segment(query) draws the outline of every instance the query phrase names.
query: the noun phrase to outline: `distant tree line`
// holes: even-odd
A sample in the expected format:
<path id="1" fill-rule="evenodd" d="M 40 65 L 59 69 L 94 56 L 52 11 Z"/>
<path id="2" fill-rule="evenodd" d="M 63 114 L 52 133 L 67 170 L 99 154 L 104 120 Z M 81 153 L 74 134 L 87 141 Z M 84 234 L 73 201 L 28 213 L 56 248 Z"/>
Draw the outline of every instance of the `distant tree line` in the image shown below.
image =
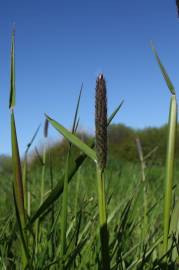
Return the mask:
<path id="1" fill-rule="evenodd" d="M 141 143 L 144 157 L 153 152 L 147 160 L 147 163 L 153 165 L 161 165 L 165 164 L 167 145 L 167 141 L 168 129 L 167 125 L 160 127 L 150 127 L 142 129 L 137 129 L 131 128 L 123 124 L 111 124 L 108 129 L 108 159 L 112 160 L 113 159 L 117 160 L 135 162 L 139 162 L 139 157 L 137 149 L 136 138 L 139 138 Z M 55 165 L 55 167 L 59 167 L 61 161 L 64 162 L 66 158 L 65 154 L 68 148 L 68 144 L 66 140 L 63 139 L 55 144 L 49 148 L 49 151 L 53 157 L 53 161 Z M 90 145 L 93 139 L 93 137 L 84 132 L 79 132 L 77 135 L 84 141 Z M 179 132 L 177 132 L 176 143 L 176 156 L 179 160 Z M 72 154 L 77 155 L 80 153 L 76 148 L 73 148 Z M 34 162 L 37 164 L 39 162 Z M 179 131 L 179 125 L 178 128 Z"/>
<path id="2" fill-rule="evenodd" d="M 161 165 L 165 164 L 167 145 L 167 138 L 168 130 L 167 125 L 160 127 L 150 127 L 142 129 L 134 129 L 127 126 L 123 124 L 111 124 L 108 129 L 108 157 L 111 161 L 113 159 L 117 160 L 135 162 L 139 162 L 139 157 L 136 142 L 136 138 L 139 138 L 142 146 L 143 154 L 145 156 L 152 152 L 151 156 L 147 159 L 147 163 L 153 165 Z M 61 163 L 65 162 L 68 145 L 67 141 L 63 139 L 49 147 L 49 153 L 52 158 L 54 167 L 56 168 L 60 168 Z M 12 166 L 11 157 L 2 155 L 0 157 L 0 172 L 1 176 L 4 172 L 11 174 Z M 32 166 L 39 167 L 41 164 L 39 159 L 42 154 L 43 145 L 41 145 L 38 155 L 34 150 L 30 158 Z M 84 132 L 79 132 L 78 136 L 87 143 L 91 144 L 93 137 Z M 179 133 L 177 131 L 176 142 L 176 157 L 179 161 Z M 77 155 L 79 154 L 79 151 L 73 148 L 72 154 Z M 179 132 L 179 124 L 178 126 L 178 130 Z"/>
<path id="3" fill-rule="evenodd" d="M 108 133 L 109 143 L 109 150 L 110 156 L 114 156 L 112 157 L 132 161 L 136 161 L 139 159 L 138 154 L 136 143 L 136 138 L 139 138 L 142 146 L 144 156 L 148 155 L 152 150 L 154 150 L 152 153 L 150 158 L 147 162 L 152 162 L 158 164 L 164 164 L 165 162 L 167 146 L 167 141 L 168 129 L 167 125 L 160 127 L 150 127 L 143 129 L 139 130 L 137 129 L 133 129 L 122 124 L 114 124 L 109 127 Z M 179 139 L 179 134 L 177 131 L 176 148 L 176 157 L 179 158 L 179 143 L 178 145 Z M 179 131 L 179 125 L 178 128 Z"/>

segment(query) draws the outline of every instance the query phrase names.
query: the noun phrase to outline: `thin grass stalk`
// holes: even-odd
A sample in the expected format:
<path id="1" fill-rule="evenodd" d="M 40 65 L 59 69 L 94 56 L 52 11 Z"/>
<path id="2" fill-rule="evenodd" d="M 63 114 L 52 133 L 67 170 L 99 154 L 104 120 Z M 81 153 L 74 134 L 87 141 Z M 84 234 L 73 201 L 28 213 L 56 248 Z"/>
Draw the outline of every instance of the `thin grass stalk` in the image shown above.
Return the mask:
<path id="1" fill-rule="evenodd" d="M 165 188 L 164 209 L 164 224 L 163 245 L 163 255 L 167 253 L 168 249 L 168 239 L 169 229 L 170 219 L 172 200 L 172 191 L 174 175 L 174 169 L 175 149 L 176 136 L 177 122 L 177 108 L 176 95 L 172 95 L 171 98 L 170 105 L 170 109 L 168 125 L 168 143 L 167 148 L 166 167 L 166 171 Z"/>
<path id="2" fill-rule="evenodd" d="M 70 164 L 71 146 L 72 146 L 70 142 L 69 144 L 69 147 L 67 155 L 66 163 L 65 168 L 64 182 L 64 186 L 62 200 L 62 208 L 61 225 L 61 242 L 56 254 L 58 256 L 59 252 L 61 255 L 62 261 L 61 266 L 62 270 L 64 266 L 63 261 L 63 259 L 66 253 L 66 249 L 67 231 L 67 225 L 68 207 L 68 184 L 69 170 Z M 81 97 L 82 92 L 83 88 L 83 83 L 82 85 L 79 94 L 75 111 L 72 129 L 72 133 L 73 135 L 76 131 L 78 124 L 78 114 Z"/>
<path id="3" fill-rule="evenodd" d="M 46 147 L 47 149 L 46 142 L 43 149 L 43 154 L 42 159 L 43 163 L 42 167 L 41 180 L 41 185 L 40 192 L 41 190 L 40 195 L 40 206 L 43 202 L 44 198 L 44 192 L 45 178 L 46 162 Z"/>
<path id="4" fill-rule="evenodd" d="M 50 150 L 49 153 L 49 157 L 50 169 L 49 167 L 50 171 L 50 178 L 51 190 L 53 190 L 54 182 L 53 172 L 52 159 L 52 155 Z M 50 245 L 49 250 L 50 248 L 50 257 L 53 258 L 54 258 L 55 252 L 55 237 L 53 229 L 52 232 L 52 233 Z M 51 217 L 51 228 L 53 228 L 53 227 L 55 220 L 55 211 L 54 204 L 52 204 Z"/>
<path id="5" fill-rule="evenodd" d="M 24 198 L 24 207 L 26 212 L 28 216 L 30 216 L 31 200 L 30 189 L 30 185 L 27 178 L 28 177 L 27 173 L 28 165 L 28 154 L 31 146 L 37 135 L 40 128 L 40 124 L 33 135 L 32 139 L 30 141 L 27 145 L 27 147 L 25 151 L 24 159 L 23 164 L 23 182 Z"/>
<path id="6" fill-rule="evenodd" d="M 25 152 L 25 157 L 23 163 L 23 171 L 22 169 L 23 174 L 21 175 L 23 175 L 22 179 L 23 177 L 23 184 L 24 200 L 24 208 L 27 214 L 28 203 L 28 199 L 27 194 L 28 190 L 27 185 L 27 156 Z"/>
<path id="7" fill-rule="evenodd" d="M 42 165 L 41 178 L 40 195 L 40 206 L 43 202 L 44 198 L 44 189 L 45 181 L 46 163 L 48 143 L 47 141 L 48 133 L 48 121 L 46 118 L 44 125 L 44 138 L 45 140 L 43 148 L 42 159 Z M 38 244 L 41 236 L 41 227 L 39 221 L 39 219 L 38 218 L 36 224 L 35 241 L 35 251 L 36 255 L 37 255 L 39 248 Z"/>
<path id="8" fill-rule="evenodd" d="M 48 143 L 47 139 L 48 137 L 48 129 L 49 123 L 47 119 L 45 119 L 44 130 L 44 136 L 45 140 L 43 150 L 42 163 L 42 167 L 41 182 L 41 201 L 40 205 L 41 204 L 43 203 L 44 195 L 44 191 L 45 179 L 46 163 Z"/>
<path id="9" fill-rule="evenodd" d="M 75 223 L 77 220 L 78 207 L 79 197 L 80 186 L 81 172 L 81 168 L 79 168 L 77 175 L 76 183 L 75 192 L 75 198 L 74 209 L 74 213 Z"/>
<path id="10" fill-rule="evenodd" d="M 69 167 L 70 149 L 69 150 L 67 156 L 65 168 L 64 188 L 63 192 L 62 203 L 62 208 L 61 225 L 61 249 L 61 255 L 60 253 L 62 260 L 61 269 L 65 268 L 64 267 L 64 263 L 63 260 L 66 253 L 66 246 L 67 226 L 67 218 L 68 200 L 68 179 Z"/>
<path id="11" fill-rule="evenodd" d="M 44 135 L 45 141 L 43 149 L 42 164 L 41 182 L 41 200 L 40 204 L 44 203 L 43 202 L 44 196 L 44 192 L 45 178 L 46 162 L 47 145 L 48 129 L 48 127 L 49 123 L 47 119 L 45 119 L 44 130 Z"/>
<path id="12" fill-rule="evenodd" d="M 102 268 L 102 269 L 107 270 L 111 269 L 110 268 L 109 246 L 109 238 L 107 224 L 106 204 L 105 197 L 105 188 L 104 177 L 104 173 L 97 165 L 97 174 L 98 192 L 98 200 L 99 218 L 100 232 L 101 250 Z"/>
<path id="13" fill-rule="evenodd" d="M 147 193 L 147 185 L 146 181 L 145 170 L 146 166 L 143 154 L 143 151 L 140 139 L 138 138 L 136 138 L 137 150 L 138 150 L 139 158 L 141 165 L 141 173 L 143 185 L 144 186 L 143 189 L 143 195 L 144 211 L 144 229 L 143 227 L 144 231 L 143 230 L 144 237 L 145 237 L 148 230 L 148 219 L 147 214 L 148 210 Z"/>

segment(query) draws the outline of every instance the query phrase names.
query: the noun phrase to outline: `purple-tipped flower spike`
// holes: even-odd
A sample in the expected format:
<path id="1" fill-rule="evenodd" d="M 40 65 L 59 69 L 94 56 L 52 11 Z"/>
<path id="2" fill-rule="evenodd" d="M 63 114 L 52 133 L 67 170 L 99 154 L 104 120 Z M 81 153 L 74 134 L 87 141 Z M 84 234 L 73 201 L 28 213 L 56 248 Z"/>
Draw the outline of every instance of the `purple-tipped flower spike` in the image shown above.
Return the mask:
<path id="1" fill-rule="evenodd" d="M 106 166 L 107 156 L 107 106 L 106 87 L 106 83 L 103 74 L 100 74 L 97 79 L 96 84 L 96 97 L 95 116 L 96 136 L 96 148 L 97 162 L 99 167 L 102 171 L 104 170 Z"/>

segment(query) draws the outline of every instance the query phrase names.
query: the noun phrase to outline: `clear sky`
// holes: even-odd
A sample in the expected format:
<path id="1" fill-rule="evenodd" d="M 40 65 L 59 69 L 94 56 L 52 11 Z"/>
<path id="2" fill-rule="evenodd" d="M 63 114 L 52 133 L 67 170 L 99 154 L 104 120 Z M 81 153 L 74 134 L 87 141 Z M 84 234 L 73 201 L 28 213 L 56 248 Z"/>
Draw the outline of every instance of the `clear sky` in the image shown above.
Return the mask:
<path id="1" fill-rule="evenodd" d="M 160 126 L 167 122 L 170 95 L 150 48 L 150 40 L 152 40 L 178 92 L 179 86 L 179 20 L 176 13 L 175 0 L 97 0 L 8 0 L 0 2 L 0 146 L 0 153 L 11 153 L 10 136 L 10 116 L 8 108 L 9 93 L 10 49 L 12 24 L 16 23 L 16 79 L 17 101 L 15 111 L 18 137 L 21 154 L 25 151 L 26 146 L 38 125 L 44 123 L 44 113 L 48 113 L 52 117 L 67 127 L 71 127 L 75 106 L 81 83 L 84 82 L 84 91 L 82 97 L 80 109 L 80 128 L 89 132 L 94 132 L 94 107 L 95 85 L 96 78 L 99 73 L 103 72 L 107 82 L 108 96 L 108 110 L 110 114 L 123 98 L 125 102 L 121 111 L 115 119 L 114 123 L 121 122 L 129 126 L 140 128 L 151 126 Z M 55 142 L 60 136 L 50 128 L 50 136 Z M 37 146 L 42 142 L 42 128 L 36 140 Z"/>

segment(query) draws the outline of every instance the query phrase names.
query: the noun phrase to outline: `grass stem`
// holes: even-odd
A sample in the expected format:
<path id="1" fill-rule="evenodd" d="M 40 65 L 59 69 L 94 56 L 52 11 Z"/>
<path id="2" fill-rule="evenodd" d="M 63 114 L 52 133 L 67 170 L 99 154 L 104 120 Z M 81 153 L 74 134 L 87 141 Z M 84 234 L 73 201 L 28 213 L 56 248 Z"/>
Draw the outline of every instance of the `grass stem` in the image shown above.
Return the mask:
<path id="1" fill-rule="evenodd" d="M 109 238 L 107 226 L 106 204 L 105 199 L 105 192 L 104 177 L 104 173 L 97 165 L 97 174 L 98 192 L 98 198 L 99 216 L 100 232 L 101 250 L 102 269 L 105 270 L 109 270 L 110 268 L 109 248 Z"/>

